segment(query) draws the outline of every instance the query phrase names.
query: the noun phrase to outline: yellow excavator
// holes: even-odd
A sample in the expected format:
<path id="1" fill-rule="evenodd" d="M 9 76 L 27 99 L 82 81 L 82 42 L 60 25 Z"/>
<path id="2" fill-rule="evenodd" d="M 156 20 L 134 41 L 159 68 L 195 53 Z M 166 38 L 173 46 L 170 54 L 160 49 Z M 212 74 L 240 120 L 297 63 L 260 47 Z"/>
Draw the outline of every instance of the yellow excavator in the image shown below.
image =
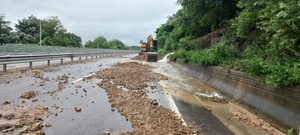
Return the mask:
<path id="1" fill-rule="evenodd" d="M 158 55 L 157 52 L 158 47 L 157 40 L 153 40 L 153 39 L 152 35 L 151 35 L 147 37 L 147 42 L 143 42 L 143 40 L 140 40 L 140 45 L 141 53 L 140 51 L 139 55 L 146 55 L 147 57 L 147 62 L 157 62 Z"/>

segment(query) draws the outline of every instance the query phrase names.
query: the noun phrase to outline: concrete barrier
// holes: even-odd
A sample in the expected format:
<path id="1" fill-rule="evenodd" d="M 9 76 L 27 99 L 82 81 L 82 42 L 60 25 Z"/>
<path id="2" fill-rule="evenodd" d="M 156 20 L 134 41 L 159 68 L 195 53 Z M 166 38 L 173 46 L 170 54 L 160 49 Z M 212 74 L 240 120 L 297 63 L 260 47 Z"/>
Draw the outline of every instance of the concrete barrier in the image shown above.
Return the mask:
<path id="1" fill-rule="evenodd" d="M 262 82 L 259 78 L 251 77 L 241 72 L 226 69 L 219 67 L 199 67 L 194 63 L 190 62 L 186 64 L 181 63 L 178 59 L 173 65 L 187 72 L 196 78 L 197 78 L 219 91 L 225 95 L 231 98 L 232 101 L 240 103 L 244 106 L 248 108 L 249 111 L 255 114 L 259 117 L 269 122 L 280 130 L 284 132 L 291 128 L 293 128 L 299 132 L 300 130 L 300 87 L 290 88 L 275 88 L 267 85 Z"/>

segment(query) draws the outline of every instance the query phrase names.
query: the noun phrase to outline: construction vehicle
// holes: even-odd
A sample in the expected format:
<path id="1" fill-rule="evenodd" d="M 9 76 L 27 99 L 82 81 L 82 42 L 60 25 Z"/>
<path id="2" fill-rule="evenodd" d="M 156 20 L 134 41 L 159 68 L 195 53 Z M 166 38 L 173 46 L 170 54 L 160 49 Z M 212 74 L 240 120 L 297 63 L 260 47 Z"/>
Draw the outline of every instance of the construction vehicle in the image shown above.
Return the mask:
<path id="1" fill-rule="evenodd" d="M 157 51 L 158 47 L 157 40 L 153 40 L 153 38 L 151 34 L 149 37 L 148 35 L 147 42 L 143 42 L 143 40 L 140 40 L 140 45 L 141 43 L 140 47 L 141 51 L 139 54 L 140 55 L 146 55 L 147 59 L 147 62 L 157 62 L 158 54 L 157 56 Z"/>

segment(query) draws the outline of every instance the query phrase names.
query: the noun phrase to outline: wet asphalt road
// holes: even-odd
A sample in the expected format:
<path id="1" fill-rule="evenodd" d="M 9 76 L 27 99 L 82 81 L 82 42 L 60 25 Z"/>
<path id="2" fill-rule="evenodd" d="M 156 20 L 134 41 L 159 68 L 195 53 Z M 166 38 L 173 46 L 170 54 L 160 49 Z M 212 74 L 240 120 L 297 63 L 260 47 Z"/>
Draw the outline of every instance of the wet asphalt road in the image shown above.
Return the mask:
<path id="1" fill-rule="evenodd" d="M 12 103 L 4 106 L 10 107 L 22 106 L 25 108 L 39 105 L 48 106 L 51 113 L 44 123 L 51 123 L 53 127 L 43 128 L 46 134 L 71 134 L 75 135 L 83 134 L 90 135 L 103 134 L 104 131 L 108 131 L 113 134 L 117 134 L 122 131 L 132 131 L 131 124 L 122 116 L 116 111 L 116 112 L 111 111 L 111 107 L 106 94 L 105 91 L 96 85 L 100 80 L 84 81 L 79 78 L 89 75 L 101 69 L 108 68 L 112 65 L 118 62 L 125 62 L 136 55 L 127 55 L 123 57 L 107 58 L 102 58 L 92 62 L 71 65 L 67 65 L 40 70 L 44 78 L 48 77 L 51 81 L 45 81 L 45 86 L 40 86 L 43 80 L 33 77 L 31 72 L 23 73 L 16 73 L 12 75 L 8 75 L 0 77 L 0 104 L 9 99 Z M 232 134 L 229 129 L 225 126 L 205 108 L 174 98 L 174 100 L 182 116 L 188 124 L 193 124 L 201 131 L 205 134 Z M 162 87 L 158 84 L 158 90 L 154 93 L 148 93 L 149 97 L 158 100 L 159 104 L 171 109 L 169 102 Z M 65 89 L 61 92 L 57 92 L 52 96 L 45 92 L 56 90 L 58 87 L 58 82 L 54 79 L 65 74 L 69 76 L 68 84 L 65 85 Z M 25 91 L 39 91 L 39 95 L 34 98 L 38 100 L 36 103 L 29 100 L 24 104 L 19 101 L 19 96 Z M 81 112 L 74 111 L 74 107 L 78 107 L 83 108 Z M 5 107 L 1 104 L 0 107 Z M 84 89 L 87 91 L 85 94 Z"/>
<path id="2" fill-rule="evenodd" d="M 51 113 L 47 119 L 45 119 L 44 123 L 51 123 L 53 127 L 44 128 L 45 134 L 62 134 L 60 135 L 69 134 L 88 134 L 92 135 L 99 134 L 103 134 L 104 131 L 108 131 L 113 134 L 122 131 L 132 131 L 131 124 L 122 116 L 117 112 L 112 112 L 111 107 L 106 94 L 105 91 L 96 85 L 100 80 L 87 81 L 77 80 L 100 69 L 107 68 L 116 63 L 128 60 L 130 58 L 117 57 L 119 58 L 102 58 L 95 62 L 62 66 L 48 69 L 42 69 L 41 72 L 44 78 L 48 77 L 51 81 L 45 81 L 44 87 L 39 85 L 44 81 L 38 78 L 34 78 L 32 73 L 30 71 L 24 74 L 18 73 L 8 76 L 0 78 L 0 108 L 5 107 L 1 104 L 6 100 L 13 102 L 9 105 L 4 105 L 7 107 L 23 106 L 25 108 L 39 105 L 48 106 Z M 58 87 L 58 82 L 54 79 L 65 74 L 69 76 L 68 84 L 65 85 L 65 89 L 61 92 L 57 92 L 52 96 L 45 92 L 56 90 Z M 32 99 L 38 99 L 37 103 L 30 100 L 27 100 L 24 104 L 19 101 L 19 97 L 22 93 L 29 91 L 39 91 L 39 95 Z M 78 107 L 82 108 L 82 112 L 76 112 L 73 107 Z M 88 92 L 84 93 L 83 89 L 84 89 Z"/>

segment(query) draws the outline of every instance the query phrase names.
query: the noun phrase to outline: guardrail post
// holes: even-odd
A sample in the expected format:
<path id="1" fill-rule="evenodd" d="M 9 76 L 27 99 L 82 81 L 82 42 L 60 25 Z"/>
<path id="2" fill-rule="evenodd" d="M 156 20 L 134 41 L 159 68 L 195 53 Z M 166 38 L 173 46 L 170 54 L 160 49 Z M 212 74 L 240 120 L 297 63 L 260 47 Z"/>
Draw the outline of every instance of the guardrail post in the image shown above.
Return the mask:
<path id="1" fill-rule="evenodd" d="M 32 69 L 33 68 L 32 63 L 30 60 L 29 64 L 29 68 Z"/>
<path id="2" fill-rule="evenodd" d="M 61 59 L 61 64 L 63 64 L 63 59 Z"/>
<path id="3" fill-rule="evenodd" d="M 91 59 L 93 59 L 93 56 L 91 56 Z"/>
<path id="4" fill-rule="evenodd" d="M 73 57 L 71 57 L 71 62 L 73 62 Z"/>
<path id="5" fill-rule="evenodd" d="M 7 70 L 7 64 L 3 64 L 3 72 L 6 72 Z"/>
<path id="6" fill-rule="evenodd" d="M 88 56 L 86 56 L 86 61 L 88 58 Z"/>
<path id="7" fill-rule="evenodd" d="M 50 60 L 47 61 L 48 65 L 49 67 L 50 65 Z"/>
<path id="8" fill-rule="evenodd" d="M 79 61 L 81 61 L 81 57 L 79 57 Z"/>

